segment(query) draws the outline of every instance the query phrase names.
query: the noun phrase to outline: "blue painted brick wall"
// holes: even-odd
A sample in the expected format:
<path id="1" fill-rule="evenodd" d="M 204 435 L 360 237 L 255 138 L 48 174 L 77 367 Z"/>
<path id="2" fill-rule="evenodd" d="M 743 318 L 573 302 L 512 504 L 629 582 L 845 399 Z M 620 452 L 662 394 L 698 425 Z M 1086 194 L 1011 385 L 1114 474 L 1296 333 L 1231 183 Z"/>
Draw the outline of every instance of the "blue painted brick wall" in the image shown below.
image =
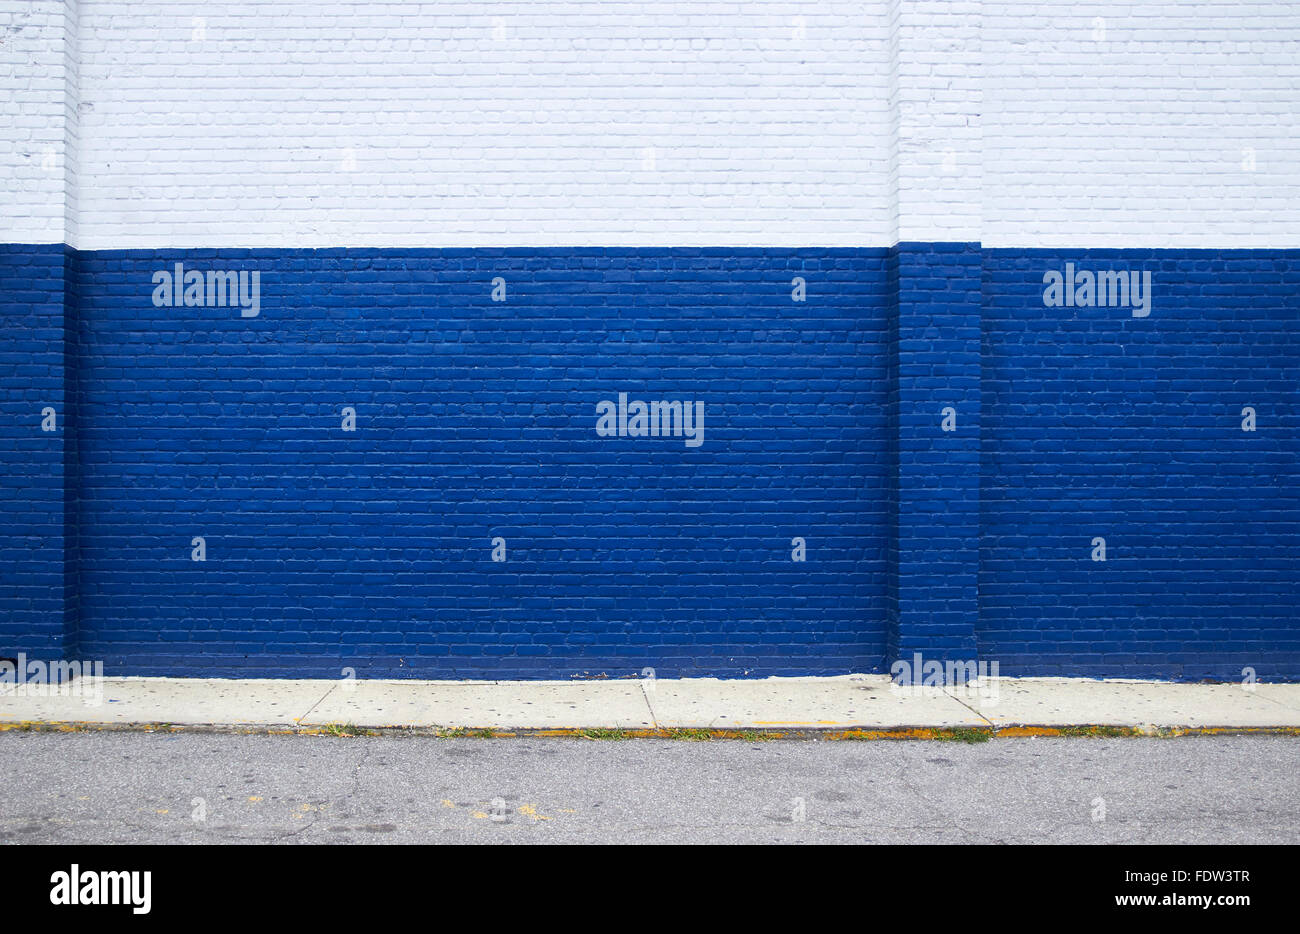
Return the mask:
<path id="1" fill-rule="evenodd" d="M 1300 461 L 1296 430 L 1300 412 L 1300 255 L 1293 251 L 989 250 L 974 244 L 916 244 L 885 250 L 586 249 L 95 252 L 11 245 L 0 250 L 4 338 L 0 369 L 0 655 L 81 655 L 118 674 L 321 675 L 562 678 L 640 673 L 738 676 L 879 670 L 909 653 L 997 661 L 1002 673 L 1237 678 L 1249 666 L 1262 678 L 1300 678 Z M 234 308 L 154 308 L 151 273 L 181 260 L 189 267 L 262 270 L 261 316 L 243 319 Z M 594 405 L 623 391 L 643 399 L 702 399 L 707 405 L 703 447 L 672 439 L 598 438 Z M 1042 274 L 1072 261 L 1080 268 L 1145 268 L 1154 272 L 1153 310 L 1044 307 Z M 40 433 L 40 408 L 59 408 L 60 432 Z M 207 538 L 208 561 L 190 561 L 192 536 Z M 342 407 L 356 407 L 358 432 L 340 431 Z M 508 302 L 489 300 L 493 276 L 507 279 Z M 490 561 L 492 537 L 507 539 L 508 562 Z M 957 409 L 957 432 L 939 431 L 943 406 Z M 807 539 L 807 563 L 789 560 L 794 536 Z M 791 302 L 793 276 L 808 280 L 808 301 Z M 1257 432 L 1241 432 L 1242 407 L 1257 410 Z M 1108 561 L 1091 561 L 1093 537 L 1106 537 Z"/>
<path id="2" fill-rule="evenodd" d="M 81 651 L 113 671 L 140 674 L 340 674 L 457 677 L 558 677 L 638 674 L 648 665 L 662 675 L 825 674 L 879 668 L 883 656 L 887 471 L 881 455 L 885 434 L 885 250 L 430 250 L 99 252 L 81 254 Z M 190 268 L 261 269 L 261 314 L 247 320 L 230 308 L 155 308 L 150 275 L 180 259 Z M 635 398 L 704 400 L 707 420 L 701 448 L 676 439 L 599 438 L 595 404 L 621 391 Z M 508 562 L 490 561 L 492 537 L 506 538 Z M 344 406 L 357 409 L 358 431 L 339 430 Z M 807 539 L 808 561 L 791 561 L 791 538 Z M 195 535 L 206 537 L 207 562 L 189 560 Z M 491 279 L 507 281 L 507 303 L 490 301 Z M 792 302 L 791 279 L 807 279 L 808 301 Z"/>
<path id="3" fill-rule="evenodd" d="M 72 488 L 66 449 L 68 407 L 65 400 L 66 288 L 71 252 L 61 245 L 0 245 L 0 658 L 17 658 L 21 652 L 32 658 L 55 659 L 75 654 L 75 576 L 68 574 L 76 560 L 65 537 L 66 498 Z M 56 431 L 42 431 L 42 409 L 56 410 Z"/>
<path id="4" fill-rule="evenodd" d="M 1240 679 L 1246 666 L 1262 677 L 1300 677 L 1300 326 L 1300 251 L 1177 250 L 987 250 L 984 259 L 982 511 L 979 635 L 980 653 L 1001 660 L 1003 672 Z M 1046 308 L 1042 300 L 1044 270 L 1063 269 L 1067 261 L 1079 268 L 1145 269 L 1154 273 L 1150 316 L 1136 319 L 1126 308 Z M 1248 405 L 1257 411 L 1257 431 L 1243 433 L 1241 410 Z M 1094 562 L 1090 542 L 1099 535 L 1107 542 L 1107 561 Z"/>
<path id="5" fill-rule="evenodd" d="M 916 652 L 932 660 L 974 660 L 977 604 L 979 499 L 981 251 L 978 244 L 901 243 L 891 250 L 891 277 L 896 284 L 892 339 L 896 444 L 895 531 L 891 583 L 896 598 L 888 641 L 889 658 L 911 659 Z M 944 431 L 945 414 L 953 417 Z"/>

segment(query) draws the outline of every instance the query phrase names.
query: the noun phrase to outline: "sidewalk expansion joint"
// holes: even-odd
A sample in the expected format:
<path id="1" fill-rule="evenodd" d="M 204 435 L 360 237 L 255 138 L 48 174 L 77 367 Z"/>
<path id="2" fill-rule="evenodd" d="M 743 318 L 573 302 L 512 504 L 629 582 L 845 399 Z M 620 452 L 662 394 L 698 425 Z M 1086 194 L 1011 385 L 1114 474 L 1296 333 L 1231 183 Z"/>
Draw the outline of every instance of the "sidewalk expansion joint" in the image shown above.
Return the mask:
<path id="1" fill-rule="evenodd" d="M 996 725 L 980 711 L 972 707 L 964 701 L 952 694 L 948 688 L 943 688 L 945 694 L 978 717 L 990 728 L 996 730 Z"/>
<path id="2" fill-rule="evenodd" d="M 661 727 L 655 711 L 653 703 L 650 696 L 653 690 L 647 690 L 646 683 L 643 679 L 639 684 L 644 701 L 645 700 L 651 721 L 655 729 L 660 729 Z"/>
<path id="3" fill-rule="evenodd" d="M 295 719 L 295 722 L 300 725 L 310 716 L 312 712 L 320 706 L 330 695 L 337 688 L 337 684 L 331 684 L 330 686 L 320 698 L 316 700 L 308 710 L 299 717 Z"/>

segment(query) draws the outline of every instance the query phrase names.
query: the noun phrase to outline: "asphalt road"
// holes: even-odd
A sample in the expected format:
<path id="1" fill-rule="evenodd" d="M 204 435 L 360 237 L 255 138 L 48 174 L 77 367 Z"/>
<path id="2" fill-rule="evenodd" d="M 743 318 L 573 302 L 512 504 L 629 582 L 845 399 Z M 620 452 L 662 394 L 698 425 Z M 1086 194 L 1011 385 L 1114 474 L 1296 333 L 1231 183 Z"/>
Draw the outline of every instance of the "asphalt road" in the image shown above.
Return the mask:
<path id="1" fill-rule="evenodd" d="M 336 737 L 106 732 L 65 734 L 0 732 L 0 843 L 385 843 L 494 842 L 1207 843 L 1300 843 L 1300 738 L 1276 736 L 1185 737 L 1174 739 L 1001 739 L 974 745 L 952 742 L 582 740 L 550 738 L 446 739 L 409 737 Z"/>

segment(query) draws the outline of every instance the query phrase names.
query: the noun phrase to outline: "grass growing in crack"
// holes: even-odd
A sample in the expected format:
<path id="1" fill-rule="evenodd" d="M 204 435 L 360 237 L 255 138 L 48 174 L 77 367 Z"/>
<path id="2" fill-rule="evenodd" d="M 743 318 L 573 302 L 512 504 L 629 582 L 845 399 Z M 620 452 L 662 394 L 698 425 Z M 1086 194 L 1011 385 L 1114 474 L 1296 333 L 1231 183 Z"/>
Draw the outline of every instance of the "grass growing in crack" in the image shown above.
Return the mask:
<path id="1" fill-rule="evenodd" d="M 629 739 L 629 735 L 625 730 L 612 728 L 589 728 L 578 731 L 580 736 L 587 739 L 600 740 L 610 740 L 619 741 Z"/>
<path id="2" fill-rule="evenodd" d="M 323 731 L 331 736 L 342 737 L 351 737 L 371 735 L 377 735 L 372 732 L 359 727 L 354 724 L 342 724 L 332 723 L 323 727 Z"/>
<path id="3" fill-rule="evenodd" d="M 707 741 L 713 738 L 710 731 L 702 729 L 677 728 L 666 730 L 668 739 L 694 742 Z"/>
<path id="4" fill-rule="evenodd" d="M 992 735 L 991 731 L 973 728 L 954 728 L 949 730 L 937 732 L 934 738 L 940 741 L 961 742 L 971 744 L 988 742 Z"/>
<path id="5" fill-rule="evenodd" d="M 764 742 L 771 741 L 774 737 L 767 732 L 750 730 L 742 730 L 740 734 L 739 738 L 747 742 Z"/>
<path id="6" fill-rule="evenodd" d="M 1130 737 L 1139 734 L 1133 728 L 1117 726 L 1094 725 L 1096 726 L 1068 726 L 1060 729 L 1060 735 L 1067 737 L 1088 737 L 1107 738 Z"/>

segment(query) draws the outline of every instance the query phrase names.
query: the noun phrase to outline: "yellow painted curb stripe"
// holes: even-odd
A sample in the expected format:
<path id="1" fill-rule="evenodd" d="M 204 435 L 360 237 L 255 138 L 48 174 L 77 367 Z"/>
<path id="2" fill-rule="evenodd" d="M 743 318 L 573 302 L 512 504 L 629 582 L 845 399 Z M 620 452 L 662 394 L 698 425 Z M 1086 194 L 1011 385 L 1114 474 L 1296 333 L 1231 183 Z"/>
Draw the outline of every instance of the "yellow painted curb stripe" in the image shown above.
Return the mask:
<path id="1" fill-rule="evenodd" d="M 185 725 L 166 723 L 109 723 L 29 720 L 0 723 L 0 732 L 84 732 L 109 731 L 160 732 L 214 732 L 238 734 L 328 736 L 340 737 L 393 734 L 445 738 L 497 738 L 546 737 L 591 739 L 675 739 L 679 740 L 815 738 L 825 740 L 945 740 L 971 738 L 1078 737 L 1116 738 L 1153 736 L 1166 737 L 1208 735 L 1269 735 L 1300 736 L 1300 726 L 1241 727 L 1225 726 L 1171 726 L 1148 729 L 1138 727 L 1091 724 L 1044 726 L 1023 725 L 996 727 L 921 727 L 828 729 L 801 724 L 788 724 L 796 729 L 774 729 L 768 726 L 721 729 L 693 728 L 565 728 L 503 729 L 488 727 L 415 727 L 397 724 L 375 727 L 336 724 L 308 727 L 241 725 Z"/>

